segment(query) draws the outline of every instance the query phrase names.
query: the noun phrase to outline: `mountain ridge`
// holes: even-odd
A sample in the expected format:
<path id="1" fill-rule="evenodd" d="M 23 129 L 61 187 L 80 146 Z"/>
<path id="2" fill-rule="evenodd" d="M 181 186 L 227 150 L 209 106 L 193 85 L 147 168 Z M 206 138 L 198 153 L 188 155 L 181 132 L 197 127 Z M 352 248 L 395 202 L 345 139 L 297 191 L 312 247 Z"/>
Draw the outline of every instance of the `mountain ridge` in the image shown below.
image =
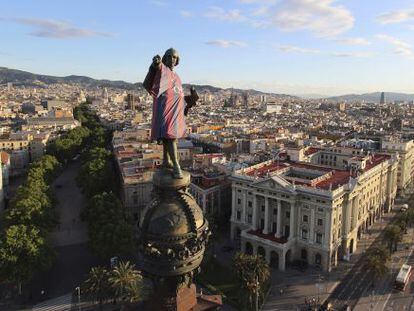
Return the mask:
<path id="1" fill-rule="evenodd" d="M 381 92 L 371 92 L 373 93 L 355 94 L 349 94 L 343 95 L 324 98 L 324 99 L 332 101 L 343 102 L 359 102 L 363 101 L 368 102 L 380 102 Z M 414 101 L 414 94 L 401 93 L 395 92 L 384 92 L 385 96 L 386 102 L 395 101 Z"/>
<path id="2" fill-rule="evenodd" d="M 10 82 L 20 85 L 42 87 L 46 84 L 63 83 L 77 83 L 91 87 L 110 87 L 119 88 L 127 90 L 132 90 L 143 87 L 141 82 L 132 83 L 121 80 L 95 79 L 87 76 L 77 75 L 70 75 L 62 77 L 49 75 L 37 74 L 26 71 L 8 68 L 0 66 L 0 85 Z M 381 92 L 376 92 L 360 94 L 348 94 L 337 96 L 326 96 L 318 98 L 313 93 L 312 96 L 300 95 L 295 95 L 281 94 L 269 92 L 264 92 L 252 89 L 247 90 L 235 88 L 222 88 L 210 85 L 205 85 L 191 84 L 200 92 L 209 92 L 230 91 L 239 94 L 246 92 L 252 95 L 268 95 L 276 97 L 297 99 L 301 98 L 313 100 L 326 100 L 340 102 L 354 102 L 358 101 L 375 102 L 379 102 Z M 385 92 L 386 101 L 414 101 L 414 94 L 410 94 L 394 92 Z M 184 88 L 189 88 L 190 84 L 184 84 Z"/>
<path id="3" fill-rule="evenodd" d="M 15 83 L 16 85 L 35 86 L 41 87 L 45 84 L 64 83 L 77 83 L 92 87 L 110 87 L 119 88 L 127 90 L 131 90 L 143 87 L 141 82 L 132 83 L 120 80 L 96 79 L 87 76 L 75 75 L 71 75 L 62 77 L 40 74 L 36 74 L 29 72 L 0 66 L 0 85 L 9 82 Z M 198 91 L 205 92 L 232 91 L 239 94 L 247 91 L 252 95 L 271 95 L 275 96 L 297 98 L 296 96 L 284 94 L 268 93 L 251 89 L 247 90 L 232 88 L 224 88 L 208 85 L 203 85 L 191 84 L 191 85 L 195 86 Z M 184 84 L 183 85 L 185 88 L 189 88 L 190 84 Z"/>

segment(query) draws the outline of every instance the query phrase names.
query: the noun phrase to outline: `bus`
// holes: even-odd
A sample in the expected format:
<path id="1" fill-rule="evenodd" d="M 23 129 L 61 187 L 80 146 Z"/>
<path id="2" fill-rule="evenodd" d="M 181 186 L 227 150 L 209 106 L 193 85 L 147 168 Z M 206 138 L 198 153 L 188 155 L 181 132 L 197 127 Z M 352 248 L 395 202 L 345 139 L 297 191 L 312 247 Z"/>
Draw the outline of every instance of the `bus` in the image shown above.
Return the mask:
<path id="1" fill-rule="evenodd" d="M 404 291 L 405 287 L 409 280 L 412 268 L 410 265 L 404 264 L 403 264 L 396 278 L 395 283 L 395 288 L 399 290 Z"/>

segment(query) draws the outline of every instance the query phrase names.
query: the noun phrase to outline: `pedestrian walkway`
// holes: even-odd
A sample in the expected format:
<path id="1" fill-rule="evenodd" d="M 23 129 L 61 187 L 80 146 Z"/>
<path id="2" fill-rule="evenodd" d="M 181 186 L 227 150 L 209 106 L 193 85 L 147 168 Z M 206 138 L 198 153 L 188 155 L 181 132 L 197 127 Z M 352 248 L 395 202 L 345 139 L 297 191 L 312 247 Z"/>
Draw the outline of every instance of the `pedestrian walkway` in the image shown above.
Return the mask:
<path id="1" fill-rule="evenodd" d="M 379 236 L 388 223 L 394 216 L 396 212 L 391 212 L 384 215 L 382 219 L 373 224 L 367 233 L 363 234 L 358 242 L 357 248 L 351 257 L 350 261 L 341 261 L 335 269 L 329 273 L 324 273 L 313 269 L 309 269 L 304 273 L 289 269 L 284 272 L 276 270 L 272 270 L 272 286 L 267 297 L 262 310 L 298 310 L 305 306 L 305 301 L 315 301 L 319 300 L 320 304 L 330 296 L 338 285 L 360 259 L 362 254 L 366 251 Z M 344 295 L 348 292 L 346 285 Z"/>
<path id="2" fill-rule="evenodd" d="M 413 243 L 414 229 L 410 228 L 407 234 L 404 235 L 403 240 L 399 245 L 398 250 L 392 254 L 390 262 L 388 264 L 389 272 L 386 276 L 376 283 L 374 287 L 366 290 L 363 294 L 354 310 L 356 311 L 373 310 L 386 310 L 387 303 L 389 300 L 393 292 L 393 283 L 398 272 L 403 263 L 413 264 L 410 260 L 411 256 L 413 253 Z M 398 299 L 401 300 L 403 293 L 399 292 L 395 292 L 397 296 L 402 296 Z"/>
<path id="3" fill-rule="evenodd" d="M 48 300 L 36 305 L 31 309 L 34 311 L 62 311 L 71 310 L 72 304 L 72 294 L 70 293 L 59 297 Z"/>

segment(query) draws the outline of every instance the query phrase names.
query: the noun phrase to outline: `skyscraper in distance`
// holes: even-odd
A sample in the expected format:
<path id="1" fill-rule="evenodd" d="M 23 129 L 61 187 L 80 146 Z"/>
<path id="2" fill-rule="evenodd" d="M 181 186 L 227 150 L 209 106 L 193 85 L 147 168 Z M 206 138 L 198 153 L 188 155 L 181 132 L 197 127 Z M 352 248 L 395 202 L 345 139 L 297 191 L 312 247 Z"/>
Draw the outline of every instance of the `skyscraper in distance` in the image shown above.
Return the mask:
<path id="1" fill-rule="evenodd" d="M 385 93 L 383 92 L 382 91 L 380 99 L 380 103 L 381 105 L 385 104 Z"/>

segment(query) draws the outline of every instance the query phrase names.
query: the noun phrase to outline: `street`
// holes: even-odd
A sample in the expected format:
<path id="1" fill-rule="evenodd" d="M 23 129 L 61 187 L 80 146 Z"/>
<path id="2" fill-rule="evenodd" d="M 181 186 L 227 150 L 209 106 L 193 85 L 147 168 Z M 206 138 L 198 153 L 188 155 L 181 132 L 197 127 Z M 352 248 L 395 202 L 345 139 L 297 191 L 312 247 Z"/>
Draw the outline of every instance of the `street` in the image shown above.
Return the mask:
<path id="1" fill-rule="evenodd" d="M 36 275 L 29 286 L 31 301 L 28 303 L 34 303 L 48 299 L 54 298 L 72 292 L 84 280 L 91 267 L 98 265 L 102 265 L 107 264 L 91 253 L 86 243 L 88 238 L 87 231 L 87 226 L 80 219 L 79 214 L 85 201 L 75 181 L 81 163 L 76 162 L 68 165 L 53 184 L 55 194 L 58 199 L 58 204 L 55 208 L 58 210 L 60 223 L 51 235 L 52 243 L 55 247 L 56 255 L 56 260 L 50 269 Z M 45 293 L 41 294 L 42 289 Z"/>
<path id="2" fill-rule="evenodd" d="M 405 238 L 404 244 L 402 242 L 397 252 L 393 254 L 391 263 L 390 264 L 390 271 L 387 276 L 372 289 L 366 291 L 362 296 L 354 310 L 357 311 L 369 310 L 392 311 L 414 310 L 414 274 L 411 274 L 410 280 L 406 286 L 404 291 L 401 291 L 394 289 L 394 284 L 395 278 L 402 264 L 406 263 L 414 267 L 414 254 L 413 241 L 414 229 L 410 229 L 409 233 Z"/>
<path id="3" fill-rule="evenodd" d="M 382 219 L 373 224 L 369 230 L 369 233 L 363 234 L 361 238 L 358 242 L 358 246 L 351 258 L 350 262 L 345 261 L 341 261 L 337 267 L 329 273 L 325 273 L 311 268 L 304 272 L 300 272 L 292 269 L 288 269 L 284 272 L 272 269 L 272 287 L 265 301 L 263 310 L 298 310 L 305 306 L 305 300 L 319 299 L 321 303 L 326 300 L 332 303 L 335 308 L 339 310 L 347 304 L 352 307 L 356 305 L 363 293 L 370 289 L 372 276 L 361 265 L 363 254 L 373 243 L 394 215 L 395 211 L 384 215 Z"/>

